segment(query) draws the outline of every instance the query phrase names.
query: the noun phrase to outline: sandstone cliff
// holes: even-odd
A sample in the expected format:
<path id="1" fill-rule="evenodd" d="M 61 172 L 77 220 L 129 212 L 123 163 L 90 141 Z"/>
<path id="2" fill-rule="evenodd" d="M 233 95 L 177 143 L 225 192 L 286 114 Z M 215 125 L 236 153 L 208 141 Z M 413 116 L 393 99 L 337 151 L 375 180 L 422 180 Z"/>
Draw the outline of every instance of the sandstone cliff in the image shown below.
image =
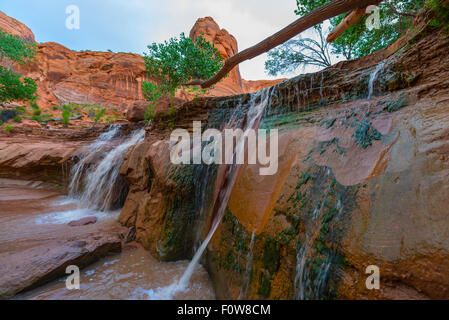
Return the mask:
<path id="1" fill-rule="evenodd" d="M 35 38 L 33 33 L 27 26 L 13 18 L 8 16 L 0 10 L 0 30 L 19 36 L 21 39 L 29 41 L 35 41 Z"/>
<path id="2" fill-rule="evenodd" d="M 243 166 L 233 189 L 224 219 L 213 237 L 204 260 L 213 279 L 218 298 L 321 299 L 449 299 L 449 244 L 447 234 L 448 218 L 446 201 L 449 197 L 448 180 L 449 70 L 447 33 L 439 28 L 424 24 L 418 19 L 413 30 L 391 47 L 359 60 L 342 63 L 315 74 L 302 75 L 277 85 L 267 91 L 269 102 L 261 125 L 265 128 L 279 128 L 279 170 L 275 176 L 259 176 L 257 165 Z M 169 163 L 169 146 L 170 122 L 177 127 L 191 129 L 193 120 L 202 120 L 211 128 L 222 129 L 236 111 L 240 112 L 242 120 L 250 106 L 250 95 L 224 98 L 202 99 L 187 103 L 174 116 L 156 118 L 145 141 L 131 149 L 122 168 L 122 173 L 130 183 L 130 192 L 120 217 L 122 223 L 136 228 L 137 240 L 162 260 L 190 259 L 194 248 L 209 230 L 211 215 L 221 169 L 201 166 L 174 166 Z M 380 267 L 381 290 L 367 290 L 365 270 L 370 264 Z M 420 18 L 426 20 L 428 12 L 423 12 Z M 371 78 L 377 69 L 378 77 Z"/>
<path id="3" fill-rule="evenodd" d="M 33 78 L 38 84 L 38 104 L 42 107 L 47 107 L 64 104 L 70 102 L 78 104 L 88 104 L 115 107 L 125 112 L 134 102 L 144 100 L 141 87 L 143 81 L 151 80 L 147 75 L 142 57 L 136 54 L 128 53 L 95 52 L 87 51 L 77 52 L 69 49 L 57 43 L 50 42 L 38 44 L 38 52 L 35 62 L 24 66 L 11 66 L 20 74 Z M 199 19 L 190 32 L 192 38 L 204 33 L 206 39 L 214 43 L 224 58 L 228 58 L 238 52 L 237 40 L 225 30 L 220 28 L 212 18 L 208 17 L 203 19 Z M 210 91 L 209 96 L 221 96 L 252 92 L 261 88 L 275 84 L 280 81 L 271 81 L 251 82 L 251 86 L 246 86 L 240 75 L 238 68 L 231 72 L 229 77 Z M 0 11 L 0 29 L 18 35 L 24 39 L 34 41 L 34 35 L 28 27 Z M 178 97 L 186 99 L 190 99 L 194 97 L 180 90 Z"/>

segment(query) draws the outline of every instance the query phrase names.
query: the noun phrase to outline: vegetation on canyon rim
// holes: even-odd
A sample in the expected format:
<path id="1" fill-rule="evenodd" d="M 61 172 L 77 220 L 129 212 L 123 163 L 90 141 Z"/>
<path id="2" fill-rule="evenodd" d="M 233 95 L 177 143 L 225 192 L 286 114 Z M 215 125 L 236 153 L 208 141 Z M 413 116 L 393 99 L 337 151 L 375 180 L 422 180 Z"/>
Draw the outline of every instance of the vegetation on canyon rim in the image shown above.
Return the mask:
<path id="1" fill-rule="evenodd" d="M 268 73 L 274 76 L 287 72 L 291 72 L 308 65 L 327 67 L 331 65 L 330 53 L 343 57 L 348 60 L 361 57 L 388 46 L 401 37 L 409 29 L 418 10 L 426 4 L 425 0 L 391 0 L 381 2 L 379 6 L 381 25 L 379 29 L 368 30 L 366 23 L 367 16 L 360 19 L 343 34 L 332 43 L 327 43 L 325 34 L 329 32 L 323 22 L 312 29 L 315 33 L 318 40 L 307 37 L 301 37 L 290 40 L 279 47 L 269 52 L 269 57 L 265 66 Z M 294 12 L 298 15 L 303 16 L 327 3 L 332 0 L 297 0 L 297 8 Z M 332 30 L 341 23 L 346 15 L 342 14 L 329 20 Z"/>
<path id="2" fill-rule="evenodd" d="M 154 113 L 154 104 L 163 96 L 173 97 L 176 91 L 186 84 L 193 80 L 199 79 L 203 80 L 213 76 L 223 67 L 223 59 L 216 48 L 201 35 L 194 40 L 187 38 L 183 32 L 179 38 L 173 38 L 160 44 L 154 43 L 148 46 L 149 53 L 145 53 L 144 58 L 146 68 L 148 72 L 153 78 L 162 80 L 157 84 L 149 81 L 145 81 L 142 86 L 144 95 L 147 100 L 151 102 L 147 114 L 147 118 L 151 118 Z"/>
<path id="3" fill-rule="evenodd" d="M 27 100 L 34 100 L 37 86 L 33 79 L 26 77 L 23 78 L 9 69 L 8 69 L 0 65 L 0 102 L 5 102 Z M 18 37 L 0 30 L 0 60 L 5 59 L 21 64 L 24 64 L 33 60 L 36 53 L 36 46 L 33 42 L 23 41 Z"/>

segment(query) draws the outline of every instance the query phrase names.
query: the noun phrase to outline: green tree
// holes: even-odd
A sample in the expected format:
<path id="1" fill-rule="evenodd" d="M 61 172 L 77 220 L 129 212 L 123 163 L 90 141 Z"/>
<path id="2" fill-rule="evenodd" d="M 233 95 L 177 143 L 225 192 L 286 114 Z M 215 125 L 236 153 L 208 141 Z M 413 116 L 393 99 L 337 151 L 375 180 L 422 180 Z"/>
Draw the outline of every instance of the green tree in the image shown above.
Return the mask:
<path id="1" fill-rule="evenodd" d="M 366 17 L 359 19 L 358 23 L 351 27 L 331 45 L 334 53 L 343 55 L 347 59 L 357 58 L 364 56 L 389 45 L 398 39 L 410 26 L 417 12 L 424 4 L 425 0 L 384 0 L 379 4 L 380 12 L 380 19 L 381 25 L 379 29 L 368 30 L 366 26 Z M 297 10 L 294 12 L 299 15 L 303 15 L 316 8 L 332 0 L 297 0 Z M 341 15 L 330 20 L 332 27 L 336 27 L 341 22 L 345 15 Z"/>
<path id="2" fill-rule="evenodd" d="M 22 78 L 21 76 L 2 66 L 0 66 L 0 102 L 7 102 L 17 100 L 33 100 L 36 98 L 35 93 L 37 89 L 37 85 L 33 79 L 26 77 Z M 20 64 L 24 64 L 33 60 L 36 53 L 36 46 L 34 43 L 22 40 L 18 37 L 0 30 L 0 59 L 6 59 Z"/>
<path id="3" fill-rule="evenodd" d="M 385 0 L 379 5 L 380 11 L 380 19 L 381 25 L 379 29 L 368 30 L 366 23 L 367 16 L 360 19 L 356 24 L 345 31 L 337 40 L 330 44 L 330 51 L 339 57 L 341 56 L 348 60 L 361 57 L 388 46 L 401 37 L 410 26 L 417 12 L 424 4 L 426 0 Z M 295 69 L 300 66 L 311 65 L 318 65 L 309 59 L 304 59 L 302 55 L 313 53 L 308 46 L 310 46 L 310 41 L 302 43 L 301 42 L 291 43 L 288 42 L 273 50 L 269 54 L 269 59 L 266 65 L 267 71 L 272 74 L 282 73 L 288 71 L 293 71 L 279 67 L 283 61 L 295 61 Z M 325 4 L 333 0 L 297 0 L 297 8 L 294 12 L 298 15 L 303 16 Z M 331 19 L 330 20 L 331 29 L 335 28 L 343 19 L 346 15 L 341 15 Z M 314 48 L 321 51 L 327 48 L 321 41 L 315 41 Z M 318 33 L 327 33 L 331 30 L 324 30 L 324 24 L 314 26 Z M 286 50 L 293 45 L 294 44 L 294 50 Z M 277 53 L 285 52 L 281 55 Z"/>
<path id="4" fill-rule="evenodd" d="M 144 58 L 146 69 L 151 77 L 159 80 L 157 85 L 151 82 L 144 82 L 142 86 L 144 95 L 147 100 L 154 102 L 166 95 L 173 97 L 176 91 L 184 85 L 194 80 L 205 80 L 212 76 L 220 70 L 223 65 L 223 59 L 215 47 L 201 36 L 197 37 L 194 41 L 187 37 L 182 33 L 179 39 L 173 38 L 160 44 L 154 43 L 148 47 L 149 53 L 144 53 Z"/>

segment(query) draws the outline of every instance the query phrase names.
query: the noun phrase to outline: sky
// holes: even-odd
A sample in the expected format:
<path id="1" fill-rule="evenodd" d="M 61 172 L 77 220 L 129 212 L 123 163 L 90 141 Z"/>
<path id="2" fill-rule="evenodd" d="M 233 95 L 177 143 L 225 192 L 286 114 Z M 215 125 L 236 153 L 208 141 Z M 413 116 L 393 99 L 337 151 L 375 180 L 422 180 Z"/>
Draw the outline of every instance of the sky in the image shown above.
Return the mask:
<path id="1" fill-rule="evenodd" d="M 187 36 L 198 17 L 212 16 L 220 27 L 227 30 L 236 37 L 240 51 L 255 44 L 283 28 L 298 18 L 295 14 L 296 0 L 106 0 L 0 0 L 0 10 L 25 24 L 33 31 L 38 42 L 57 42 L 73 50 L 83 50 L 143 53 L 148 45 L 154 42 L 161 42 L 185 32 Z M 271 79 L 264 70 L 264 63 L 267 58 L 266 54 L 240 64 L 240 70 L 243 78 L 249 80 Z M 66 27 L 66 8 L 71 5 L 76 5 L 80 11 L 80 28 L 71 30 Z"/>

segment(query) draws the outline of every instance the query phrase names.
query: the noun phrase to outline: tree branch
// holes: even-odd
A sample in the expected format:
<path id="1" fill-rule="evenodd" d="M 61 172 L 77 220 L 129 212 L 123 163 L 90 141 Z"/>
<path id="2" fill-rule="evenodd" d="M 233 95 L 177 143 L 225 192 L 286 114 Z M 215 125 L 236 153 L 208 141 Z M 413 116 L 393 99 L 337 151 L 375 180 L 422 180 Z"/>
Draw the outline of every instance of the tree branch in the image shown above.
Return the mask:
<path id="1" fill-rule="evenodd" d="M 393 5 L 387 2 L 384 4 L 395 14 L 408 17 L 416 18 L 416 14 L 408 13 L 399 12 Z"/>
<path id="2" fill-rule="evenodd" d="M 356 9 L 362 9 L 367 7 L 370 5 L 378 5 L 383 0 L 335 0 L 314 10 L 308 14 L 300 18 L 285 28 L 255 45 L 237 54 L 226 60 L 225 64 L 219 72 L 213 77 L 205 81 L 200 84 L 202 88 L 207 88 L 213 85 L 219 81 L 231 71 L 236 66 L 242 62 L 258 56 L 276 47 L 289 40 L 298 34 L 324 21 L 349 11 Z"/>
<path id="3" fill-rule="evenodd" d="M 359 19 L 364 15 L 366 14 L 366 8 L 362 9 L 356 9 L 354 10 L 342 20 L 334 30 L 328 35 L 327 40 L 328 44 L 333 42 L 339 37 L 349 28 L 355 24 L 356 24 Z"/>

